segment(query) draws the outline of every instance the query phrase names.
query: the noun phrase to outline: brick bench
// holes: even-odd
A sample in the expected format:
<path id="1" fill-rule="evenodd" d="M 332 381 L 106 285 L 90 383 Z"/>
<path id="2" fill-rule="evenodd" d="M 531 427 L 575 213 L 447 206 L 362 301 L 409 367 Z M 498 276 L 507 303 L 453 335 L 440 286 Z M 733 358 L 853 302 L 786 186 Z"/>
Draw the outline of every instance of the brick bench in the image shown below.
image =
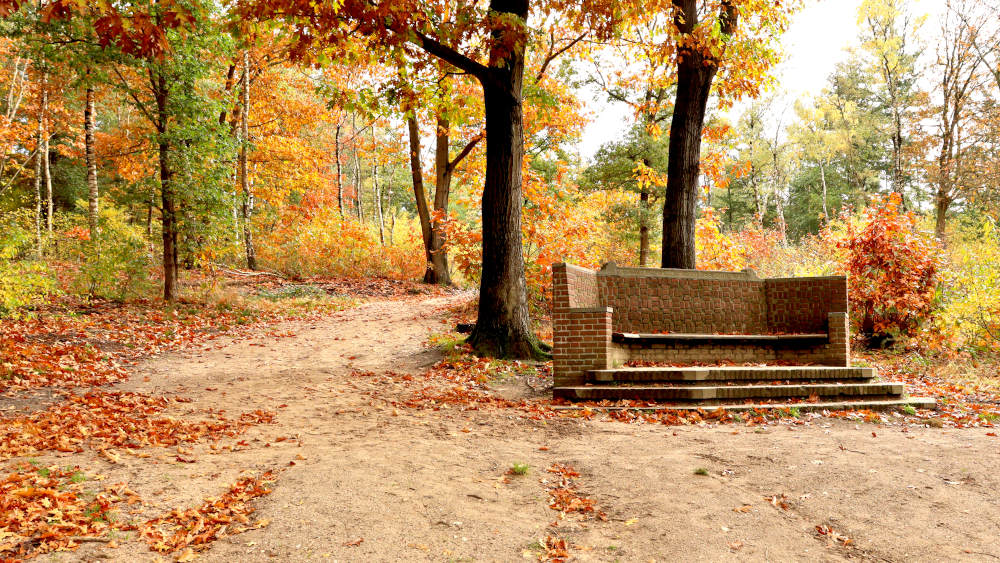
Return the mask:
<path id="1" fill-rule="evenodd" d="M 631 360 L 668 363 L 770 363 L 849 367 L 847 279 L 841 276 L 827 277 L 760 279 L 752 271 L 730 272 L 637 268 L 618 268 L 613 262 L 596 271 L 562 263 L 553 266 L 553 289 L 554 375 L 556 387 L 585 384 L 587 371 L 614 369 Z"/>

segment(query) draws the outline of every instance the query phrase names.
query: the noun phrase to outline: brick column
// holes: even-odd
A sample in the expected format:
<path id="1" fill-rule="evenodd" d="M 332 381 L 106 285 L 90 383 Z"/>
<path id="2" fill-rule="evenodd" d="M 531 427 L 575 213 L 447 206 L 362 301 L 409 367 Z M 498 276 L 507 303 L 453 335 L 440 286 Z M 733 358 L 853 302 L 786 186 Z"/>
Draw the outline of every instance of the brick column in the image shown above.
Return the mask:
<path id="1" fill-rule="evenodd" d="M 585 371 L 592 369 L 607 369 L 611 367 L 612 308 L 607 307 L 556 309 L 553 314 L 554 345 L 553 350 L 553 367 L 554 383 L 555 387 L 585 384 Z"/>
<path id="2" fill-rule="evenodd" d="M 827 347 L 828 352 L 826 365 L 850 367 L 850 343 L 849 320 L 848 312 L 832 312 L 828 314 L 828 325 L 829 343 Z"/>

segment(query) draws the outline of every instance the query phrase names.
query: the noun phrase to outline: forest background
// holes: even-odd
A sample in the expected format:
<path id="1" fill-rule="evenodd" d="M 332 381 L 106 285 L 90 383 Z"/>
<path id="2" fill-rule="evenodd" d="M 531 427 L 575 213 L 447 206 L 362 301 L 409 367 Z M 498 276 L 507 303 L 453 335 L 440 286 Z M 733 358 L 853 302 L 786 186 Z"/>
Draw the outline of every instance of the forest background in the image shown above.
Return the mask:
<path id="1" fill-rule="evenodd" d="M 97 9 L 64 19 L 60 2 L 10 12 L 0 27 L 0 316 L 23 317 L 58 295 L 87 299 L 201 299 L 212 292 L 201 273 L 222 269 L 256 270 L 296 279 L 338 276 L 400 278 L 475 287 L 480 278 L 485 151 L 482 89 L 464 72 L 360 39 L 326 48 L 302 46 L 285 27 L 237 23 L 233 5 L 178 1 L 158 3 L 156 13 L 118 12 L 115 20 Z M 781 56 L 780 34 L 799 5 L 759 12 L 773 36 L 747 51 L 731 51 L 710 98 L 703 143 L 696 237 L 699 269 L 751 269 L 763 276 L 850 274 L 855 328 L 872 344 L 900 342 L 946 354 L 990 354 L 1000 347 L 1000 13 L 985 0 L 950 1 L 930 20 L 906 0 L 864 0 L 857 12 L 858 45 L 830 74 L 823 89 L 787 104 L 769 72 Z M 676 77 L 662 31 L 670 21 L 647 14 L 622 33 L 599 35 L 556 26 L 543 15 L 532 16 L 524 79 L 523 256 L 533 311 L 545 315 L 552 263 L 657 265 Z M 595 91 L 631 110 L 625 133 L 584 160 L 578 148 L 589 120 L 587 93 Z"/>

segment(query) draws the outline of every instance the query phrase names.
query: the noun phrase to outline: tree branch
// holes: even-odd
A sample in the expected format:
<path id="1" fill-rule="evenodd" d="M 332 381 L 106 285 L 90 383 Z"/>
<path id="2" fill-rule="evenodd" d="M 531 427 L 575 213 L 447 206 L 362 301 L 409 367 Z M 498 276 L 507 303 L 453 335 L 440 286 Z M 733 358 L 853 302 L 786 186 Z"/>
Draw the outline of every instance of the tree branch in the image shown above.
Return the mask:
<path id="1" fill-rule="evenodd" d="M 453 160 L 447 164 L 447 171 L 450 172 L 466 157 L 483 138 L 483 134 L 479 134 L 471 140 Z"/>
<path id="2" fill-rule="evenodd" d="M 458 52 L 458 51 L 418 31 L 412 30 L 417 39 L 416 44 L 428 53 L 476 77 L 482 81 L 486 81 L 489 75 L 487 67 Z"/>
<path id="3" fill-rule="evenodd" d="M 581 41 L 586 37 L 587 33 L 586 31 L 574 39 L 562 48 L 553 52 L 551 49 L 549 54 L 544 61 L 540 69 L 535 78 L 536 83 L 540 81 L 551 62 Z M 555 43 L 553 40 L 552 47 L 554 48 Z"/>

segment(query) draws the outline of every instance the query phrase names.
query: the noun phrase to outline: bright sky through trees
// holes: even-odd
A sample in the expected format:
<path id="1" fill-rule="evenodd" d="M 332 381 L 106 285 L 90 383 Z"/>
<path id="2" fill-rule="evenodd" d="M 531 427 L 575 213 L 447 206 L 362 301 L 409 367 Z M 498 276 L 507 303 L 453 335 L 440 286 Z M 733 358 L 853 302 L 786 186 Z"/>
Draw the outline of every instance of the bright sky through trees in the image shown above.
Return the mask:
<path id="1" fill-rule="evenodd" d="M 810 96 L 822 89 L 836 64 L 847 59 L 847 48 L 858 46 L 857 10 L 862 0 L 809 0 L 804 8 L 793 17 L 792 23 L 782 40 L 786 54 L 785 60 L 776 68 L 775 75 L 790 109 L 796 99 Z M 630 109 L 621 104 L 607 102 L 603 93 L 593 91 L 588 101 L 589 108 L 593 113 L 593 120 L 586 129 L 580 144 L 580 153 L 583 158 L 590 159 L 601 145 L 611 139 L 621 138 L 628 130 L 623 125 L 631 119 Z M 916 14 L 938 14 L 943 8 L 943 2 L 936 0 L 916 0 L 911 3 Z M 745 107 L 738 104 L 731 113 L 731 119 L 735 120 Z"/>

